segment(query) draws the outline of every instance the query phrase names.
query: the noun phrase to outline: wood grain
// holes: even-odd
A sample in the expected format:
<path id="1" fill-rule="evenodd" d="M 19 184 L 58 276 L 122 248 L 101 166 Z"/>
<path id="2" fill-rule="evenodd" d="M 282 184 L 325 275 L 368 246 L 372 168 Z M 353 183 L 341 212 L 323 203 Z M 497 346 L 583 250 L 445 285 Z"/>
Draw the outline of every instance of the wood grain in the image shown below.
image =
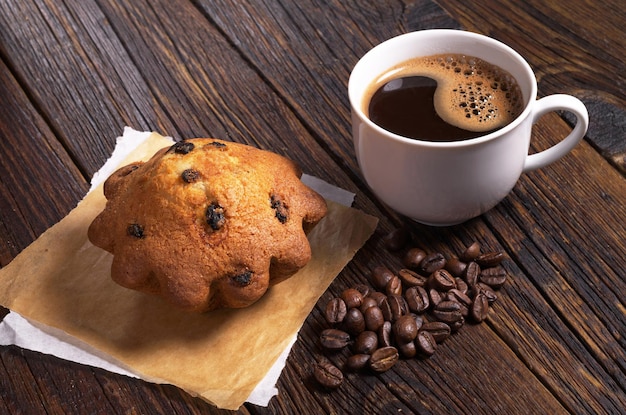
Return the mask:
<path id="1" fill-rule="evenodd" d="M 278 383 L 279 394 L 266 409 L 248 404 L 235 413 L 246 413 L 621 413 L 626 405 L 626 314 L 624 303 L 626 172 L 624 73 L 625 41 L 621 31 L 626 15 L 617 0 L 602 4 L 581 0 L 565 3 L 514 0 L 458 3 L 450 0 L 382 2 L 302 1 L 142 1 L 90 0 L 79 2 L 0 2 L 0 260 L 2 266 L 71 209 L 87 190 L 89 177 L 106 160 L 125 124 L 178 137 L 215 136 L 267 148 L 297 160 L 306 171 L 356 193 L 356 207 L 381 218 L 379 229 L 325 293 L 305 323 Z M 558 163 L 523 176 L 513 192 L 492 211 L 461 226 L 437 229 L 408 222 L 377 201 L 362 180 L 353 154 L 346 88 L 350 70 L 362 54 L 381 41 L 407 31 L 436 27 L 463 28 L 491 35 L 519 50 L 536 70 L 541 96 L 563 91 L 581 97 L 590 110 L 592 124 L 585 141 Z M 382 236 L 403 223 L 411 228 L 416 246 L 454 256 L 474 240 L 508 255 L 505 265 L 511 276 L 485 324 L 467 326 L 441 346 L 431 360 L 405 360 L 382 376 L 349 374 L 339 391 L 327 392 L 313 382 L 310 365 L 323 354 L 316 338 L 325 326 L 321 311 L 324 303 L 350 285 L 367 281 L 371 268 L 382 263 L 398 270 L 401 257 L 383 248 Z M 226 413 L 169 385 L 155 385 L 10 346 L 0 348 L 0 413 Z M 534 128 L 533 152 L 547 147 L 570 130 L 568 115 L 549 114 Z M 330 357 L 341 364 L 345 353 Z"/>
<path id="2" fill-rule="evenodd" d="M 40 234 L 67 214 L 76 201 L 80 200 L 86 189 L 86 184 L 70 156 L 56 139 L 53 133 L 5 65 L 0 61 L 0 96 L 2 97 L 0 115 L 0 152 L 2 159 L 0 166 L 0 209 L 2 213 L 0 221 L 4 243 L 0 245 L 0 266 L 5 265 Z M 27 183 L 39 183 L 39 185 L 31 185 Z"/>
<path id="3" fill-rule="evenodd" d="M 102 165 L 113 149 L 115 137 L 120 136 L 124 126 L 129 125 L 139 130 L 173 131 L 172 123 L 165 116 L 158 102 L 140 76 L 131 57 L 112 30 L 98 6 L 93 1 L 79 2 L 68 5 L 59 2 L 43 0 L 34 2 L 3 3 L 0 23 L 5 29 L 0 32 L 3 53 L 17 77 L 59 141 L 61 141 L 85 176 L 89 177 Z"/>

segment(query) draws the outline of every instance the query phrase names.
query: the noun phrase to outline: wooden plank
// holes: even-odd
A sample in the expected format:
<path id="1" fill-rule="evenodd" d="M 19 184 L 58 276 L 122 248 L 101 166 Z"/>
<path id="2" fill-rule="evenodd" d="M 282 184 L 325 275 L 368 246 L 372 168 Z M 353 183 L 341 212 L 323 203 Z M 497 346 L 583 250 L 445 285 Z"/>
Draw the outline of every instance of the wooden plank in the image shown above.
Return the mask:
<path id="1" fill-rule="evenodd" d="M 174 127 L 154 96 L 137 71 L 133 60 L 112 30 L 98 6 L 92 1 L 75 2 L 70 5 L 50 0 L 40 0 L 31 2 L 0 2 L 0 41 L 9 65 L 46 121 L 66 148 L 85 176 L 89 177 L 103 164 L 115 145 L 115 138 L 121 134 L 124 126 L 128 125 L 140 130 L 173 131 Z"/>
<path id="2" fill-rule="evenodd" d="M 171 385 L 157 385 L 119 375 L 112 374 L 101 369 L 94 369 L 95 375 L 107 398 L 113 407 L 120 412 L 143 414 L 153 413 L 164 414 L 228 414 L 236 412 L 219 410 L 198 398 L 192 397 L 183 391 Z M 245 408 L 235 413 L 246 414 Z"/>
<path id="3" fill-rule="evenodd" d="M 0 166 L 0 221 L 2 238 L 0 238 L 0 265 L 4 266 L 17 254 L 50 226 L 62 218 L 82 197 L 89 186 L 68 154 L 3 62 L 0 62 L 0 94 L 3 98 L 0 113 L 0 152 L 2 159 Z M 39 354 L 14 347 L 0 349 L 0 386 L 1 394 L 0 413 L 58 413 L 85 412 L 85 405 L 104 413 L 113 410 L 106 400 L 101 399 L 100 389 L 88 368 L 75 364 L 71 365 Z"/>
<path id="4" fill-rule="evenodd" d="M 3 408 L 3 413 L 40 413 L 45 412 L 44 401 L 45 397 L 43 397 L 31 372 L 26 358 L 20 354 L 19 348 L 13 347 L 2 347 L 0 350 L 0 391 L 2 392 L 0 402 L 0 408 Z"/>
<path id="5" fill-rule="evenodd" d="M 39 353 L 25 350 L 20 351 L 26 358 L 35 383 L 41 394 L 42 405 L 47 413 L 85 413 L 93 411 L 98 411 L 104 413 L 108 413 L 115 410 L 101 390 L 97 385 L 91 368 L 79 364 L 62 361 Z"/>
<path id="6" fill-rule="evenodd" d="M 0 61 L 0 94 L 2 98 L 0 112 L 0 152 L 2 159 L 0 166 L 0 227 L 3 237 L 0 241 L 0 266 L 4 266 L 18 253 L 50 226 L 65 216 L 80 199 L 88 187 L 86 182 L 63 147 L 58 141 L 44 120 L 30 103 L 28 98 L 6 66 Z"/>

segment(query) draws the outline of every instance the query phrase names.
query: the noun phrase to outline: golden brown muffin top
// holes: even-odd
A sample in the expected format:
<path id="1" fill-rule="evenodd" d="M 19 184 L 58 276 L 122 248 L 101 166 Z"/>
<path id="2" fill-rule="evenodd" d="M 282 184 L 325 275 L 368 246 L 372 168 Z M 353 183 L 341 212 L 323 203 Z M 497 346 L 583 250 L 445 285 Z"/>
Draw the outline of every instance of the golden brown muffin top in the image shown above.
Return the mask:
<path id="1" fill-rule="evenodd" d="M 310 260 L 311 252 L 306 234 L 326 213 L 326 204 L 323 198 L 300 181 L 301 171 L 293 162 L 277 154 L 241 144 L 209 138 L 184 140 L 159 151 L 148 162 L 138 162 L 120 168 L 107 179 L 104 185 L 104 192 L 107 202 L 105 209 L 90 225 L 88 235 L 93 244 L 114 254 L 111 273 L 113 280 L 125 287 L 161 296 L 176 306 L 191 311 L 201 312 L 219 308 L 236 308 L 248 306 L 260 298 L 270 286 L 292 275 Z"/>

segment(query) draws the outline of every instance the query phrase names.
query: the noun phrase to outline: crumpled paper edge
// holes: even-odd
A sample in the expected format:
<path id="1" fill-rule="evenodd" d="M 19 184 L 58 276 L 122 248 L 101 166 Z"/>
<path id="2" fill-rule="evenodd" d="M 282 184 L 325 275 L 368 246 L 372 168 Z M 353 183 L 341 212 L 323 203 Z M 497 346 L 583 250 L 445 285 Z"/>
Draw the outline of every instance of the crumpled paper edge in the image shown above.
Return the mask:
<path id="1" fill-rule="evenodd" d="M 124 368 L 118 363 L 99 355 L 97 351 L 89 345 L 74 337 L 67 341 L 62 339 L 70 336 L 56 329 L 57 333 L 51 333 L 55 330 L 51 327 L 33 322 L 16 312 L 12 311 L 0 322 L 0 345 L 4 346 L 13 345 L 26 349 L 58 357 L 67 360 L 86 365 L 101 368 L 111 372 L 135 378 L 140 377 L 130 370 Z M 36 343 L 32 342 L 31 338 L 36 338 L 40 341 Z"/>
<path id="2" fill-rule="evenodd" d="M 124 367 L 109 356 L 104 356 L 88 344 L 57 329 L 29 320 L 12 310 L 0 323 L 0 345 L 6 346 L 13 345 L 89 366 L 101 368 L 110 372 L 136 378 L 142 378 L 131 370 Z M 93 175 L 89 192 L 93 190 L 115 171 L 126 156 L 147 139 L 153 133 L 137 131 L 128 126 L 124 128 L 123 135 L 117 138 L 115 147 L 111 156 L 103 166 Z M 266 375 L 256 386 L 245 402 L 261 406 L 267 406 L 272 397 L 278 395 L 278 390 L 275 386 L 285 365 L 291 350 L 297 339 L 296 333 Z M 328 199 L 345 206 L 351 206 L 354 200 L 354 193 L 341 189 L 314 176 L 303 174 L 301 180 L 306 184 Z M 34 343 L 28 339 L 37 338 L 38 342 Z M 157 383 L 153 378 L 149 381 Z"/>

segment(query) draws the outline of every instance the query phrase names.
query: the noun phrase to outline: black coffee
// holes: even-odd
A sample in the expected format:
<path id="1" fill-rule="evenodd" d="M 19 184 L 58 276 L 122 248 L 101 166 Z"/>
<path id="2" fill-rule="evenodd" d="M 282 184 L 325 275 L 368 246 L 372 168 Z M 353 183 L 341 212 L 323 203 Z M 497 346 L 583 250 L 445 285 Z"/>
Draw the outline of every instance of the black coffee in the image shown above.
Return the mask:
<path id="1" fill-rule="evenodd" d="M 399 135 L 410 138 L 429 141 L 459 141 L 482 136 L 499 129 L 510 123 L 521 113 L 523 105 L 521 92 L 514 78 L 501 68 L 476 58 L 459 55 L 437 55 L 412 59 L 394 67 L 371 85 L 366 95 L 368 98 L 366 112 L 372 121 L 387 130 Z"/>

